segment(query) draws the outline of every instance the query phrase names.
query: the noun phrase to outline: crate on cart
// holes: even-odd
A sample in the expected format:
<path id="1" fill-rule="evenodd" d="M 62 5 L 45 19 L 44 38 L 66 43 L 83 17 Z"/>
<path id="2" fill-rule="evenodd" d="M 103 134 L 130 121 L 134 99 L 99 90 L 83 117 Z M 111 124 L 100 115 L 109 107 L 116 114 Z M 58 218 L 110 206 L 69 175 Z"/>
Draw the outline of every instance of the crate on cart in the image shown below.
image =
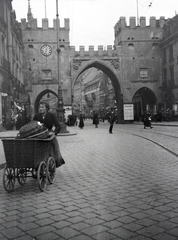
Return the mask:
<path id="1" fill-rule="evenodd" d="M 52 141 L 54 136 L 49 137 L 51 138 L 41 139 L 2 139 L 5 156 L 6 164 L 4 168 L 3 179 L 3 183 L 5 190 L 9 192 L 14 189 L 15 182 L 15 178 L 17 178 L 19 183 L 23 185 L 26 181 L 28 171 L 32 173 L 32 177 L 37 177 L 39 187 L 41 191 L 45 190 L 47 183 L 47 178 L 51 184 L 53 183 L 56 169 L 55 160 L 51 157 L 51 153 Z"/>

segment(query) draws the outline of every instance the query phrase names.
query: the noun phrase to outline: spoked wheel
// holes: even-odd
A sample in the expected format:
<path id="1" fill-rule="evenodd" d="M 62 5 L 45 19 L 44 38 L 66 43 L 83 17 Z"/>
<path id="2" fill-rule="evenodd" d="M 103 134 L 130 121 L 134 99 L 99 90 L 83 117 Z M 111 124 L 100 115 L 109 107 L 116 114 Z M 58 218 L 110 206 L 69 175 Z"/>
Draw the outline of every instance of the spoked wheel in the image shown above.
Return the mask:
<path id="1" fill-rule="evenodd" d="M 20 185 L 24 185 L 26 183 L 27 175 L 27 170 L 24 168 L 18 168 L 17 171 L 17 179 Z"/>
<path id="2" fill-rule="evenodd" d="M 32 177 L 36 179 L 37 177 L 37 170 L 33 168 L 32 167 L 31 174 L 32 172 Z"/>
<path id="3" fill-rule="evenodd" d="M 10 192 L 14 190 L 15 182 L 15 168 L 10 167 L 9 169 L 6 164 L 3 171 L 3 183 L 4 187 L 7 192 Z"/>
<path id="4" fill-rule="evenodd" d="M 54 183 L 55 176 L 56 170 L 56 165 L 55 161 L 53 157 L 49 157 L 47 161 L 47 165 L 48 175 L 48 180 L 50 184 Z"/>
<path id="5" fill-rule="evenodd" d="M 54 152 L 55 150 L 53 145 L 51 144 L 50 152 L 50 156 L 54 158 Z"/>
<path id="6" fill-rule="evenodd" d="M 37 175 L 38 185 L 41 191 L 44 191 L 46 189 L 47 183 L 47 166 L 45 162 L 43 161 L 41 162 L 40 163 L 38 168 Z"/>

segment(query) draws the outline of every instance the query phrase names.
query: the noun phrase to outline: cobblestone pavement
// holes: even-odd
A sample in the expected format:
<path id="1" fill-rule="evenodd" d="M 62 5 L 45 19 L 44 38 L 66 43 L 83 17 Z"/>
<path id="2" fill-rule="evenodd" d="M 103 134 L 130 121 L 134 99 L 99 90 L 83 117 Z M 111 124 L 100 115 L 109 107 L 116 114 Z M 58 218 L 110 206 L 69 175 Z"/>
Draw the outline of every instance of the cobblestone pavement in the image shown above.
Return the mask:
<path id="1" fill-rule="evenodd" d="M 58 137 L 62 154 L 65 160 L 66 164 L 57 169 L 55 183 L 47 186 L 46 192 L 41 192 L 38 187 L 37 180 L 32 178 L 28 178 L 25 186 L 20 186 L 16 180 L 15 190 L 11 193 L 7 193 L 4 189 L 2 182 L 3 170 L 0 170 L 0 240 L 14 239 L 23 240 L 61 240 L 65 239 L 76 240 L 87 240 L 91 239 L 98 240 L 120 239 L 124 240 L 171 240 L 178 239 L 178 161 L 177 156 L 151 141 L 146 138 L 159 142 L 163 139 L 161 145 L 173 147 L 177 144 L 177 139 L 169 138 L 169 135 L 176 137 L 178 128 L 159 130 L 159 126 L 154 126 L 154 131 L 159 134 L 155 135 L 147 128 L 145 132 L 140 125 L 131 126 L 119 125 L 114 125 L 114 134 L 108 134 L 108 123 L 100 124 L 98 129 L 91 124 L 87 122 L 83 130 L 73 126 L 71 130 L 77 131 L 77 135 Z M 173 142 L 166 144 L 166 139 Z M 136 136 L 139 133 L 141 137 Z"/>

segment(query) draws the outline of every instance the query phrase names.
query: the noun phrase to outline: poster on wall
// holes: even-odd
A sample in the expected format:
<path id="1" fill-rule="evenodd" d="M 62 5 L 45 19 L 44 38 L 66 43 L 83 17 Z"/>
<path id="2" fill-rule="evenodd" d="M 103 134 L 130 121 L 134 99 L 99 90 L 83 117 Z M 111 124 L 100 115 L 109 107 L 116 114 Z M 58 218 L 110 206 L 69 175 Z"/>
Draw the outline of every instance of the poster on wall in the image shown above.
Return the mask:
<path id="1" fill-rule="evenodd" d="M 130 120 L 128 121 L 133 120 L 134 120 L 134 104 L 130 103 L 125 104 L 127 103 L 125 103 L 123 106 L 124 112 L 124 119 L 125 121 Z"/>

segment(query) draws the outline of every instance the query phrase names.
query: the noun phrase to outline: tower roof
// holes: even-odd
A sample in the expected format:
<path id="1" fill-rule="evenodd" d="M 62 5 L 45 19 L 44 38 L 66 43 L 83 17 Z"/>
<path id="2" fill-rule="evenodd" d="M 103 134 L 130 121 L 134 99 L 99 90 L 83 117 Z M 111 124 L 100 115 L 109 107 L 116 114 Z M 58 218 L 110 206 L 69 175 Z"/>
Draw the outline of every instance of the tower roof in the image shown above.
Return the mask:
<path id="1" fill-rule="evenodd" d="M 28 10 L 27 17 L 29 23 L 33 18 L 32 12 L 31 11 L 30 0 L 28 0 Z"/>

